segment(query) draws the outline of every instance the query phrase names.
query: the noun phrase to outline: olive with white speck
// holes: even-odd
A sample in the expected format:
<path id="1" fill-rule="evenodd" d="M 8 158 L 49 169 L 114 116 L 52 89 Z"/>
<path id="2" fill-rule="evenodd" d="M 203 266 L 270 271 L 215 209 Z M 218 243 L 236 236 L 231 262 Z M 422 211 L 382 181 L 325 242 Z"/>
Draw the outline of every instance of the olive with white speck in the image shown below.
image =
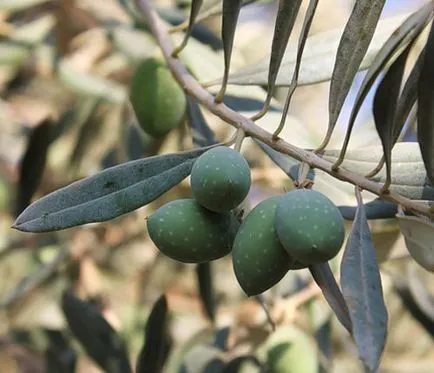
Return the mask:
<path id="1" fill-rule="evenodd" d="M 193 196 L 201 205 L 210 210 L 216 212 L 226 212 L 235 208 L 244 200 L 248 193 L 251 185 L 251 178 L 249 165 L 243 156 L 238 152 L 225 146 L 219 146 L 209 150 L 203 154 L 195 161 L 191 174 L 191 185 Z"/>
<path id="2" fill-rule="evenodd" d="M 147 218 L 147 225 L 149 236 L 159 250 L 165 255 L 175 260 L 186 263 L 198 263 L 207 262 L 218 259 L 226 255 L 231 251 L 234 238 L 240 224 L 237 218 L 231 213 L 218 213 L 212 212 L 202 207 L 193 199 L 182 199 L 169 202 L 161 207 Z"/>
<path id="3" fill-rule="evenodd" d="M 345 236 L 345 231 L 343 218 L 339 210 L 328 197 L 317 191 L 309 189 L 296 189 L 285 194 L 280 201 L 276 211 L 275 228 L 280 241 L 288 253 L 296 259 L 306 264 L 323 263 L 335 257 L 340 250 L 343 244 Z"/>
<path id="4" fill-rule="evenodd" d="M 274 228 L 275 211 L 281 196 L 268 198 L 257 205 L 247 216 L 243 222 L 235 238 L 232 254 L 234 272 L 241 287 L 248 296 L 257 295 L 269 289 L 280 281 L 290 269 L 298 269 L 306 267 L 306 266 L 296 262 L 289 256 L 279 241 Z"/>

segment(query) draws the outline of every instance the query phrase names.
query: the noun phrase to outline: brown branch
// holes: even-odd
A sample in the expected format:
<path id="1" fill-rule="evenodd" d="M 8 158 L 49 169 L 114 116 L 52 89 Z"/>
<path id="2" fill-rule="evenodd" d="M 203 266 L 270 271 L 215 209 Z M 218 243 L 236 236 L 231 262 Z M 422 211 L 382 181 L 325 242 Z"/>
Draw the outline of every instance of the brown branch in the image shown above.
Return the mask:
<path id="1" fill-rule="evenodd" d="M 313 167 L 321 170 L 342 181 L 347 182 L 380 196 L 384 199 L 404 207 L 412 212 L 431 217 L 432 215 L 428 207 L 394 192 L 383 193 L 382 184 L 368 180 L 361 175 L 340 168 L 336 172 L 332 168 L 333 164 L 329 162 L 312 152 L 304 150 L 288 143 L 281 139 L 273 140 L 273 135 L 255 124 L 252 120 L 241 115 L 224 104 L 215 102 L 213 97 L 186 69 L 179 59 L 172 57 L 174 48 L 166 25 L 161 19 L 151 4 L 151 0 L 135 0 L 136 6 L 145 19 L 161 50 L 174 77 L 188 94 L 195 98 L 205 107 L 214 114 L 235 128 L 243 130 L 246 135 L 253 137 L 267 144 L 282 153 L 290 156 Z"/>

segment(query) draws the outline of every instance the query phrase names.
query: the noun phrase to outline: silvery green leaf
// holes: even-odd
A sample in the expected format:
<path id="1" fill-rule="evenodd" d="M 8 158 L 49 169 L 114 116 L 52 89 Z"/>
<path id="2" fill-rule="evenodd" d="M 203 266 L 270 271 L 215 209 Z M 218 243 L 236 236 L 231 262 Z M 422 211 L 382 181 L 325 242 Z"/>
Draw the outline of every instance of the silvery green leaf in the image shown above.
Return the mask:
<path id="1" fill-rule="evenodd" d="M 263 107 L 268 109 L 270 101 L 274 94 L 276 80 L 284 56 L 286 48 L 296 20 L 302 0 L 279 0 L 279 3 L 275 25 L 269 65 L 267 85 L 267 97 Z"/>
<path id="2" fill-rule="evenodd" d="M 386 343 L 388 316 L 383 296 L 381 278 L 376 258 L 376 254 L 361 195 L 357 188 L 358 208 L 345 249 L 341 264 L 341 275 L 340 280 L 343 295 L 347 304 L 352 322 L 352 334 L 358 348 L 360 357 L 370 373 L 376 372 Z"/>
<path id="3" fill-rule="evenodd" d="M 418 143 L 408 143 L 397 143 L 392 150 L 392 154 L 391 161 L 393 165 L 391 179 L 391 190 L 411 199 L 422 200 L 434 200 L 434 189 L 427 180 L 427 176 Z M 383 155 L 383 150 L 382 146 L 371 146 L 348 151 L 344 161 L 341 166 L 343 168 L 361 175 L 365 175 L 377 166 Z M 340 150 L 327 150 L 324 154 L 323 158 L 331 162 L 335 162 L 339 158 Z M 386 182 L 386 172 L 383 168 L 372 180 L 382 183 Z"/>
<path id="4" fill-rule="evenodd" d="M 339 159 L 342 160 L 346 152 L 350 139 L 357 115 L 364 101 L 376 79 L 386 65 L 392 61 L 395 53 L 398 49 L 411 43 L 422 31 L 433 15 L 433 3 L 430 3 L 410 15 L 390 36 L 384 43 L 373 60 L 366 74 L 358 91 L 350 116 L 346 134 Z"/>
<path id="5" fill-rule="evenodd" d="M 109 220 L 139 208 L 151 202 L 178 184 L 189 175 L 195 159 L 208 148 L 202 148 L 193 151 L 155 156 L 125 163 L 102 171 L 96 174 L 68 185 L 45 196 L 35 202 L 25 209 L 15 221 L 14 228 L 27 232 L 40 232 L 53 231 L 94 222 L 101 222 Z"/>
<path id="6" fill-rule="evenodd" d="M 401 231 L 404 236 L 406 246 L 411 256 L 417 263 L 430 272 L 434 272 L 434 223 L 426 219 L 413 216 L 408 216 L 398 213 L 396 216 L 398 219 Z"/>
<path id="7" fill-rule="evenodd" d="M 223 0 L 222 28 L 222 37 L 224 53 L 224 75 L 222 85 L 220 90 L 216 98 L 216 102 L 221 102 L 226 90 L 227 83 L 231 62 L 232 52 L 233 46 L 237 23 L 242 4 L 242 0 Z"/>
<path id="8" fill-rule="evenodd" d="M 307 38 L 299 74 L 298 84 L 299 86 L 317 83 L 330 80 L 332 75 L 336 52 L 342 32 L 342 29 L 332 29 L 315 34 Z M 402 23 L 407 18 L 406 14 L 393 17 L 389 17 L 379 21 L 369 48 L 360 65 L 358 70 L 364 70 L 368 68 L 383 45 L 393 33 Z M 269 62 L 268 58 L 261 62 L 237 70 L 229 76 L 228 84 L 245 85 L 267 85 L 268 81 L 268 70 Z M 276 86 L 290 86 L 295 69 L 298 49 L 297 43 L 289 43 L 276 80 Z M 213 77 L 204 76 L 201 80 L 205 82 L 209 85 L 221 84 L 221 76 Z"/>
<path id="9" fill-rule="evenodd" d="M 339 116 L 356 74 L 359 69 L 365 55 L 371 42 L 385 2 L 385 0 L 359 0 L 354 3 L 352 12 L 343 32 L 338 48 L 331 80 L 329 99 L 329 118 L 327 134 L 322 146 L 325 147 L 328 143 L 334 129 Z"/>

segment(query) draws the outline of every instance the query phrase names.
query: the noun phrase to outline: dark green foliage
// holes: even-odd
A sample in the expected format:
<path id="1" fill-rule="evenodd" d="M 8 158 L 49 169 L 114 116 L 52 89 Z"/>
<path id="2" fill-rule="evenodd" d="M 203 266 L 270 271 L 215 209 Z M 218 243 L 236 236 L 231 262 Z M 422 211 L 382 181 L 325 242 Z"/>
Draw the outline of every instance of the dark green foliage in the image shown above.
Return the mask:
<path id="1" fill-rule="evenodd" d="M 356 216 L 345 249 L 341 265 L 341 283 L 343 296 L 347 304 L 352 322 L 352 334 L 358 348 L 360 357 L 370 372 L 376 372 L 385 346 L 387 333 L 388 315 L 384 300 L 379 269 L 376 259 L 376 254 L 360 191 L 356 190 L 358 205 Z"/>
<path id="2" fill-rule="evenodd" d="M 53 138 L 53 132 L 54 124 L 52 120 L 48 119 L 43 121 L 35 128 L 30 137 L 28 145 L 21 163 L 19 175 L 19 181 L 15 206 L 15 215 L 18 216 L 30 203 L 35 192 L 38 187 L 44 171 L 48 150 Z"/>
<path id="3" fill-rule="evenodd" d="M 170 71 L 161 61 L 152 58 L 144 61 L 139 65 L 132 78 L 130 88 L 130 100 L 141 128 L 148 134 L 154 137 L 163 137 L 180 124 L 184 116 L 186 108 L 186 98 L 183 90 L 174 79 Z"/>
<path id="4" fill-rule="evenodd" d="M 276 234 L 274 226 L 276 209 L 282 197 L 278 196 L 269 198 L 256 206 L 245 219 L 239 230 L 234 242 L 233 251 L 233 265 L 235 274 L 240 285 L 245 292 L 250 296 L 260 294 L 275 285 L 282 279 L 289 269 L 302 268 L 303 266 L 293 260 L 288 254 L 280 243 Z"/>
<path id="5" fill-rule="evenodd" d="M 429 180 L 432 185 L 434 185 L 434 127 L 433 123 L 434 119 L 434 87 L 433 83 L 434 77 L 434 24 L 433 22 L 425 49 L 424 62 L 420 74 L 420 78 L 418 88 L 418 116 L 417 123 L 418 141 L 420 146 L 423 159 Z"/>
<path id="6" fill-rule="evenodd" d="M 325 262 L 337 255 L 343 243 L 345 232 L 343 220 L 338 208 L 323 194 L 313 190 L 307 189 L 298 189 L 289 192 L 280 200 L 276 212 L 276 232 L 282 244 L 290 255 L 296 259 L 306 264 Z"/>
<path id="7" fill-rule="evenodd" d="M 206 314 L 209 318 L 211 322 L 215 323 L 216 301 L 216 297 L 215 290 L 213 285 L 214 279 L 212 268 L 212 263 L 207 262 L 198 264 L 196 268 L 197 280 L 199 291 L 200 297 Z"/>
<path id="8" fill-rule="evenodd" d="M 63 294 L 62 303 L 62 308 L 69 326 L 73 334 L 83 346 L 89 356 L 107 373 L 132 373 L 124 344 L 118 336 L 115 331 L 96 308 L 87 302 L 78 299 L 72 292 L 68 291 Z"/>
<path id="9" fill-rule="evenodd" d="M 137 361 L 135 373 L 159 373 L 163 371 L 163 367 L 169 353 L 171 346 L 171 341 L 167 329 L 168 308 L 166 296 L 162 295 L 155 303 L 149 316 L 146 324 L 145 333 L 145 340 Z"/>
<path id="10" fill-rule="evenodd" d="M 211 211 L 220 212 L 230 211 L 239 205 L 247 195 L 251 184 L 251 179 L 249 166 L 247 162 L 241 154 L 225 146 L 219 146 L 206 152 L 195 161 L 191 173 L 191 185 L 193 194 L 198 203 Z"/>
<path id="11" fill-rule="evenodd" d="M 202 207 L 193 199 L 181 199 L 169 202 L 160 208 L 147 218 L 147 226 L 150 237 L 160 251 L 167 256 L 177 261 L 188 263 L 198 263 L 210 261 L 218 259 L 228 254 L 231 250 L 234 237 L 239 224 L 238 220 L 230 213 L 214 213 Z"/>

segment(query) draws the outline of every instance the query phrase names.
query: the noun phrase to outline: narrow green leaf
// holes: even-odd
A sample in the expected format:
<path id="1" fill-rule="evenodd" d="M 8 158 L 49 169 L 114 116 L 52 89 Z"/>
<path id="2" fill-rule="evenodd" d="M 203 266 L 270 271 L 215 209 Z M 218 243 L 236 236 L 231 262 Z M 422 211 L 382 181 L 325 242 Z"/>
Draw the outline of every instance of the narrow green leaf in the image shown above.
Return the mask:
<path id="1" fill-rule="evenodd" d="M 409 75 L 406 81 L 399 98 L 396 110 L 394 131 L 394 135 L 393 140 L 395 144 L 397 142 L 412 109 L 416 103 L 417 99 L 417 94 L 421 68 L 422 68 L 424 59 L 424 50 L 422 50 Z"/>
<path id="2" fill-rule="evenodd" d="M 192 132 L 193 140 L 193 144 L 197 147 L 202 147 L 209 146 L 213 145 L 217 143 L 215 136 L 213 132 L 208 125 L 200 109 L 199 105 L 195 99 L 191 96 L 187 96 L 187 104 L 186 113 L 189 126 Z"/>
<path id="3" fill-rule="evenodd" d="M 344 326 L 351 335 L 352 331 L 352 324 L 347 305 L 332 272 L 328 262 L 323 264 L 317 264 L 309 266 L 309 269 L 315 281 L 322 291 L 326 300 L 343 326 Z"/>
<path id="4" fill-rule="evenodd" d="M 283 110 L 282 118 L 278 127 L 274 133 L 274 136 L 278 136 L 282 130 L 286 121 L 287 116 L 291 100 L 297 86 L 303 53 L 305 46 L 313 20 L 319 0 L 310 0 L 309 3 L 308 9 L 307 9 L 303 24 L 299 39 L 295 66 L 291 83 L 288 91 Z"/>
<path id="5" fill-rule="evenodd" d="M 239 15 L 242 5 L 242 0 L 223 0 L 222 28 L 222 37 L 224 53 L 224 75 L 222 85 L 220 90 L 215 99 L 216 102 L 221 102 L 226 91 L 232 53 L 234 38 Z"/>
<path id="6" fill-rule="evenodd" d="M 405 143 L 397 143 L 393 148 L 391 160 L 393 165 L 391 178 L 392 182 L 389 189 L 404 196 L 416 200 L 434 200 L 434 188 L 427 181 L 427 175 L 418 143 L 412 142 L 407 142 Z M 344 161 L 341 166 L 343 168 L 361 175 L 365 175 L 373 169 L 379 162 L 384 154 L 382 146 L 369 146 L 348 151 Z M 328 150 L 324 153 L 323 158 L 331 162 L 335 162 L 338 158 L 341 150 Z M 383 168 L 372 180 L 381 183 L 386 183 L 386 173 Z"/>
<path id="7" fill-rule="evenodd" d="M 161 373 L 168 355 L 171 345 L 169 336 L 167 330 L 167 322 L 168 310 L 167 301 L 165 295 L 162 295 L 155 303 L 149 316 L 146 324 L 145 333 L 144 344 L 139 354 L 136 367 L 136 373 Z"/>
<path id="8" fill-rule="evenodd" d="M 418 140 L 428 177 L 432 185 L 434 185 L 434 87 L 433 83 L 434 79 L 434 24 L 433 22 L 425 48 L 424 59 L 423 65 L 420 73 L 420 77 L 418 87 L 418 105 L 417 128 Z"/>
<path id="9" fill-rule="evenodd" d="M 407 249 L 413 259 L 421 266 L 428 271 L 434 273 L 434 248 L 433 244 L 434 236 L 434 223 L 423 218 L 419 218 L 415 216 L 409 216 L 399 213 L 396 216 L 399 222 L 401 232 L 403 235 Z"/>
<path id="10" fill-rule="evenodd" d="M 313 34 L 307 38 L 299 73 L 298 86 L 314 84 L 330 80 L 332 75 L 335 62 L 335 57 L 342 31 L 341 29 L 332 29 Z M 388 39 L 407 17 L 403 15 L 391 17 L 380 20 L 374 34 L 373 38 L 366 54 L 362 62 L 359 67 L 359 71 L 369 68 L 375 57 Z M 230 74 L 228 82 L 232 85 L 267 85 L 268 81 L 269 59 L 267 58 L 257 63 L 242 68 Z M 298 43 L 292 42 L 288 44 L 276 81 L 276 86 L 290 87 L 296 64 L 298 49 Z M 222 78 L 214 80 L 209 77 L 202 77 L 202 80 L 207 79 L 205 85 L 210 86 L 221 84 Z"/>
<path id="11" fill-rule="evenodd" d="M 73 335 L 77 338 L 84 348 L 89 356 L 107 373 L 132 373 L 124 344 L 118 336 L 115 331 L 96 308 L 90 304 L 77 298 L 71 291 L 65 291 L 62 297 L 62 309 Z"/>
<path id="12" fill-rule="evenodd" d="M 54 125 L 52 119 L 46 119 L 39 124 L 33 131 L 31 135 L 23 158 L 21 162 L 19 173 L 19 179 L 15 207 L 15 216 L 17 216 L 29 205 L 34 194 L 39 185 L 44 172 L 48 150 L 53 138 L 53 129 Z"/>
<path id="13" fill-rule="evenodd" d="M 279 3 L 272 44 L 271 49 L 271 53 L 269 65 L 267 95 L 263 108 L 260 113 L 253 118 L 257 119 L 264 115 L 268 110 L 272 98 L 274 94 L 276 80 L 285 52 L 286 48 L 298 14 L 302 0 L 279 0 Z"/>
<path id="14" fill-rule="evenodd" d="M 216 301 L 216 297 L 214 289 L 213 281 L 212 264 L 208 262 L 197 264 L 196 270 L 199 292 L 202 303 L 205 311 L 211 322 L 215 323 Z"/>
<path id="15" fill-rule="evenodd" d="M 191 0 L 191 5 L 189 23 L 188 27 L 183 40 L 181 44 L 177 47 L 173 53 L 174 56 L 178 55 L 185 47 L 186 46 L 191 35 L 192 29 L 203 3 L 203 0 Z"/>
<path id="16" fill-rule="evenodd" d="M 392 149 L 395 144 L 395 134 L 398 130 L 396 127 L 396 110 L 403 76 L 408 56 L 414 43 L 409 43 L 396 60 L 392 64 L 377 88 L 374 98 L 373 105 L 373 110 L 375 125 L 383 147 L 384 153 L 384 158 L 386 166 L 386 181 L 384 186 L 387 190 L 391 182 L 391 161 Z"/>
<path id="17" fill-rule="evenodd" d="M 376 79 L 387 63 L 390 63 L 393 55 L 397 50 L 418 37 L 424 28 L 433 16 L 433 3 L 431 2 L 409 16 L 390 36 L 381 48 L 373 61 L 366 74 L 358 91 L 350 116 L 346 134 L 339 159 L 336 164 L 342 163 L 349 142 L 356 118 L 365 99 Z"/>
<path id="18" fill-rule="evenodd" d="M 139 208 L 154 200 L 182 181 L 190 172 L 196 158 L 209 148 L 202 148 L 193 151 L 156 156 L 129 162 L 102 171 L 97 174 L 71 184 L 47 195 L 30 205 L 15 221 L 14 228 L 27 232 L 42 232 L 59 230 L 89 223 L 106 221 Z"/>
<path id="19" fill-rule="evenodd" d="M 48 339 L 49 343 L 45 353 L 45 373 L 76 373 L 77 354 L 71 347 L 69 342 L 61 331 L 57 330 L 45 330 L 45 333 Z"/>
<path id="20" fill-rule="evenodd" d="M 320 146 L 320 150 L 326 147 L 331 136 L 355 76 L 372 40 L 385 0 L 359 0 L 355 2 L 352 12 L 343 32 L 336 56 L 334 69 L 332 74 L 329 98 L 329 122 L 326 137 Z"/>
<path id="21" fill-rule="evenodd" d="M 356 216 L 345 249 L 341 265 L 341 284 L 343 295 L 348 306 L 353 326 L 353 336 L 358 348 L 360 357 L 370 372 L 376 372 L 385 345 L 387 333 L 388 314 L 383 297 L 381 279 L 371 235 L 360 191 L 356 188 L 356 194 L 358 205 Z"/>

